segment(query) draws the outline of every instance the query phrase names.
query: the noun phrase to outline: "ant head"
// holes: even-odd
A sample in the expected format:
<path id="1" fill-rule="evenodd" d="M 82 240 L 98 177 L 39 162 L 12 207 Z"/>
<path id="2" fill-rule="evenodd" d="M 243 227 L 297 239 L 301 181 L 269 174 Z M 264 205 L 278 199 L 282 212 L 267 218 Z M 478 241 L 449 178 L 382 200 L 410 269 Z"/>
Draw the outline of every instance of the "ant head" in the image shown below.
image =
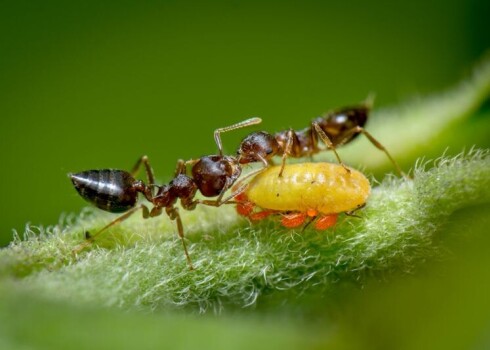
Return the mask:
<path id="1" fill-rule="evenodd" d="M 259 132 L 253 132 L 243 139 L 237 152 L 239 161 L 240 164 L 244 164 L 266 160 L 268 160 L 279 152 L 279 145 L 274 136 L 266 132 L 261 131 Z"/>
<path id="2" fill-rule="evenodd" d="M 227 189 L 234 183 L 241 173 L 241 169 L 236 158 L 229 156 L 212 155 L 200 158 L 198 162 L 192 167 L 192 176 L 195 183 L 202 194 L 207 197 L 211 197 L 219 195 L 222 191 Z"/>

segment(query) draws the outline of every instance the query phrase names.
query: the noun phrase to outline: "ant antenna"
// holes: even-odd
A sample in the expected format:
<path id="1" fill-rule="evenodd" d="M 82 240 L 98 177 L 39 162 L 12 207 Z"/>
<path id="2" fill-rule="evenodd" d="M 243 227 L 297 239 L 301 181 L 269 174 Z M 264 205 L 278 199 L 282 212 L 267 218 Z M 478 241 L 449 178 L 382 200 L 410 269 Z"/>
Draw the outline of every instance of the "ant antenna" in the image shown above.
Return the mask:
<path id="1" fill-rule="evenodd" d="M 218 147 L 220 157 L 221 156 L 223 156 L 222 144 L 220 136 L 220 133 L 229 131 L 234 130 L 245 127 L 258 124 L 262 122 L 262 119 L 257 117 L 253 117 L 253 118 L 248 119 L 229 126 L 221 128 L 216 129 L 214 132 L 214 138 L 216 143 Z"/>

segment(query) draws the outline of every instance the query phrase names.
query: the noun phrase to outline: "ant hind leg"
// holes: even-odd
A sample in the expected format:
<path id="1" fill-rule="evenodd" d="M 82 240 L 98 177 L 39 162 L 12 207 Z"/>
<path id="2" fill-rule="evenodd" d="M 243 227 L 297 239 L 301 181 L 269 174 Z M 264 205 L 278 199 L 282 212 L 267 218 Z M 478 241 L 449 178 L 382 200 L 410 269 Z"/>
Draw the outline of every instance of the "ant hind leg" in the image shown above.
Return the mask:
<path id="1" fill-rule="evenodd" d="M 142 209 L 143 213 L 142 214 L 144 219 L 150 217 L 150 210 L 144 205 L 142 204 L 138 206 L 131 209 L 125 213 L 109 223 L 101 229 L 92 235 L 87 231 L 85 234 L 86 241 L 80 244 L 71 251 L 75 255 L 87 247 L 89 247 L 95 240 L 100 235 L 109 228 L 115 225 L 120 223 L 128 218 L 138 210 Z"/>
<path id="2" fill-rule="evenodd" d="M 333 151 L 336 158 L 339 163 L 347 172 L 348 173 L 350 173 L 350 169 L 345 166 L 336 150 L 335 146 L 334 145 L 330 139 L 326 134 L 321 128 L 318 123 L 314 122 L 312 124 L 319 137 L 320 137 L 327 147 L 328 149 Z"/>
<path id="3" fill-rule="evenodd" d="M 377 140 L 367 131 L 363 128 L 359 126 L 355 128 L 355 132 L 361 133 L 366 136 L 371 143 L 377 148 L 383 152 L 384 152 L 395 168 L 400 175 L 406 178 L 409 178 L 403 171 L 396 161 L 395 160 L 384 146 Z"/>
<path id="4" fill-rule="evenodd" d="M 181 218 L 179 213 L 178 208 L 172 207 L 168 207 L 167 206 L 166 211 L 170 219 L 176 221 L 178 232 L 178 234 L 181 240 L 183 247 L 185 256 L 188 263 L 189 267 L 190 270 L 194 270 L 193 264 L 187 249 L 187 247 L 184 236 L 184 230 Z"/>

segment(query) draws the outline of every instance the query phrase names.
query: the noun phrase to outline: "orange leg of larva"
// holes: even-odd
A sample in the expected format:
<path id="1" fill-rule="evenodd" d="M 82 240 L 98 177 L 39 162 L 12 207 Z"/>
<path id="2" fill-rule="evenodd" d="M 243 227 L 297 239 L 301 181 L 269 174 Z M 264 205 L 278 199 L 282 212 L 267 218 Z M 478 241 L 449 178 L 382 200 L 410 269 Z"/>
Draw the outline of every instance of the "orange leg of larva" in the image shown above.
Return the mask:
<path id="1" fill-rule="evenodd" d="M 302 225 L 305 221 L 307 217 L 307 213 L 299 212 L 301 213 L 286 214 L 282 216 L 281 223 L 282 225 L 287 228 L 294 228 Z"/>
<path id="2" fill-rule="evenodd" d="M 243 192 L 240 193 L 234 197 L 234 200 L 238 202 L 248 202 L 248 198 L 247 195 Z"/>
<path id="3" fill-rule="evenodd" d="M 239 215 L 249 217 L 251 214 L 254 208 L 254 204 L 250 202 L 238 202 L 236 206 L 236 210 Z"/>
<path id="4" fill-rule="evenodd" d="M 337 221 L 338 215 L 339 214 L 332 214 L 324 216 L 323 216 L 318 219 L 315 223 L 314 225 L 315 229 L 320 230 L 325 230 L 335 225 Z"/>
<path id="5" fill-rule="evenodd" d="M 253 210 L 255 206 L 253 203 L 248 200 L 248 198 L 245 193 L 244 194 L 243 192 L 234 197 L 234 199 L 237 203 L 236 206 L 236 210 L 238 214 L 242 216 L 249 217 Z"/>
<path id="6" fill-rule="evenodd" d="M 255 221 L 257 221 L 262 220 L 271 215 L 275 213 L 275 211 L 271 210 L 265 210 L 251 214 L 248 216 L 250 220 Z"/>

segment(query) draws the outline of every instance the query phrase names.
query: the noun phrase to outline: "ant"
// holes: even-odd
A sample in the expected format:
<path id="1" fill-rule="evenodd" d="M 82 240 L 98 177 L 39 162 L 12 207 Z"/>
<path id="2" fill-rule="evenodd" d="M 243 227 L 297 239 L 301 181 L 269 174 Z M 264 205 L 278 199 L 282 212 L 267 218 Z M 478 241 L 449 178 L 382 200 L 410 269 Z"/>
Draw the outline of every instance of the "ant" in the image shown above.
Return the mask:
<path id="1" fill-rule="evenodd" d="M 363 128 L 367 121 L 369 112 L 372 107 L 372 98 L 368 98 L 364 103 L 354 106 L 339 108 L 313 120 L 308 128 L 298 131 L 290 129 L 273 135 L 264 131 L 252 132 L 241 141 L 236 157 L 224 155 L 221 139 L 221 133 L 261 123 L 260 118 L 251 118 L 227 127 L 216 129 L 213 135 L 220 154 L 182 162 L 183 169 L 188 165 L 192 165 L 192 176 L 202 194 L 209 197 L 218 196 L 215 201 L 197 201 L 204 204 L 218 207 L 223 204 L 241 204 L 240 195 L 247 190 L 247 184 L 241 185 L 245 180 L 266 170 L 272 164 L 271 157 L 278 155 L 282 156 L 282 163 L 278 172 L 278 177 L 283 177 L 287 157 L 299 158 L 313 155 L 323 150 L 318 147 L 318 139 L 322 140 L 328 148 L 334 152 L 338 162 L 345 172 L 351 174 L 351 169 L 344 165 L 335 148 L 353 141 L 359 134 L 364 134 L 374 146 L 385 153 L 400 175 L 407 177 L 397 163 L 384 146 Z M 223 199 L 225 192 L 232 187 L 240 175 L 241 171 L 241 165 L 260 161 L 264 167 L 251 172 L 241 179 L 233 188 L 232 194 Z M 234 169 L 234 171 L 223 171 L 226 169 Z M 304 168 L 297 170 L 304 172 Z"/>
<path id="2" fill-rule="evenodd" d="M 348 174 L 352 172 L 342 161 L 335 148 L 350 142 L 361 134 L 365 135 L 374 146 L 385 153 L 401 176 L 407 177 L 385 147 L 368 132 L 364 128 L 373 103 L 373 98 L 369 96 L 364 103 L 354 106 L 339 108 L 313 120 L 308 128 L 297 131 L 291 129 L 279 132 L 274 135 L 264 131 L 252 132 L 241 141 L 236 157 L 223 155 L 223 149 L 221 139 L 221 133 L 261 123 L 260 118 L 251 118 L 227 127 L 216 129 L 214 133 L 214 138 L 218 148 L 219 154 L 188 161 L 182 164 L 192 166 L 192 177 L 196 180 L 200 191 L 206 196 L 219 196 L 213 201 L 208 201 L 204 204 L 216 206 L 236 203 L 233 199 L 246 190 L 247 185 L 239 185 L 245 180 L 266 170 L 272 163 L 272 156 L 282 156 L 282 161 L 278 176 L 283 176 L 287 157 L 297 158 L 311 156 L 323 150 L 317 146 L 319 137 L 329 150 L 333 151 L 338 162 Z M 223 199 L 225 192 L 230 189 L 238 178 L 242 165 L 261 161 L 263 167 L 248 174 L 237 183 L 231 195 Z M 235 169 L 236 173 L 221 170 L 229 168 Z"/>
<path id="3" fill-rule="evenodd" d="M 114 169 L 90 170 L 68 175 L 80 196 L 100 209 L 114 213 L 124 213 L 92 235 L 86 233 L 86 241 L 74 249 L 75 254 L 89 245 L 103 232 L 110 227 L 124 221 L 141 208 L 144 219 L 161 215 L 164 209 L 169 218 L 176 221 L 178 233 L 183 245 L 185 256 L 192 271 L 193 265 L 184 238 L 184 229 L 178 208 L 175 206 L 179 198 L 183 209 L 192 210 L 199 204 L 218 206 L 229 201 L 237 194 L 233 194 L 227 198 L 222 199 L 226 191 L 234 184 L 241 174 L 242 168 L 235 157 L 219 155 L 209 155 L 196 160 L 187 161 L 179 160 L 173 179 L 166 185 L 155 185 L 155 177 L 147 156 L 142 156 L 136 163 L 131 172 Z M 215 136 L 221 132 L 261 123 L 261 118 L 252 118 L 215 131 Z M 147 184 L 134 178 L 144 164 L 147 178 Z M 142 194 L 153 206 L 151 210 L 144 204 L 137 205 L 138 193 Z M 208 200 L 194 199 L 198 189 L 204 197 L 212 197 L 219 196 L 214 200 Z M 187 175 L 187 165 L 192 165 L 192 176 Z M 244 179 L 253 176 L 254 172 L 244 177 Z"/>
<path id="4" fill-rule="evenodd" d="M 369 112 L 372 107 L 373 98 L 369 97 L 365 102 L 356 106 L 344 107 L 327 113 L 313 120 L 308 128 L 297 131 L 291 129 L 279 132 L 273 135 L 267 132 L 261 131 L 251 133 L 243 139 L 237 152 L 239 163 L 244 164 L 255 162 L 262 162 L 266 168 L 271 163 L 271 158 L 277 155 L 282 156 L 281 168 L 278 175 L 279 177 L 283 175 L 284 168 L 288 157 L 298 158 L 311 156 L 323 150 L 318 147 L 318 137 L 324 142 L 328 149 L 332 150 L 339 164 L 348 172 L 350 171 L 343 163 L 335 148 L 350 142 L 361 134 L 365 135 L 374 146 L 385 153 L 400 175 L 407 177 L 397 163 L 384 146 L 363 128 L 367 121 Z M 221 144 L 217 142 L 222 155 Z"/>

